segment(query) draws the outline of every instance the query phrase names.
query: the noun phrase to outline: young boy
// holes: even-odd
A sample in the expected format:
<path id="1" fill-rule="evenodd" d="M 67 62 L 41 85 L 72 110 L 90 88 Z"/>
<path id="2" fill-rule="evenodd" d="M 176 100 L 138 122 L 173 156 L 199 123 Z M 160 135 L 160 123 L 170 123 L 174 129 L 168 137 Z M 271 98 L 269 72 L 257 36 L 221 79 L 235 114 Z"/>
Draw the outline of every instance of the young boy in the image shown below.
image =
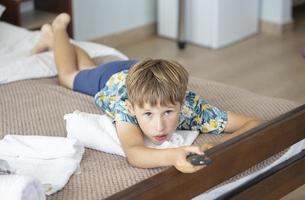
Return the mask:
<path id="1" fill-rule="evenodd" d="M 181 65 L 175 62 L 161 59 L 146 59 L 138 62 L 133 60 L 111 62 L 96 67 L 86 52 L 70 43 L 66 28 L 70 21 L 70 16 L 64 13 L 58 16 L 51 25 L 44 25 L 41 30 L 42 37 L 33 50 L 34 54 L 49 49 L 53 49 L 58 72 L 59 83 L 66 87 L 95 97 L 96 104 L 107 114 L 114 119 L 119 139 L 130 164 L 137 167 L 146 168 L 151 168 L 163 166 L 174 166 L 182 172 L 189 173 L 199 171 L 204 166 L 194 166 L 186 160 L 186 156 L 191 153 L 204 154 L 202 149 L 197 146 L 190 146 L 166 149 L 154 149 L 145 147 L 143 143 L 143 134 L 156 144 L 160 144 L 169 138 L 176 129 L 188 129 L 197 130 L 201 132 L 218 134 L 224 131 L 237 135 L 250 129 L 258 124 L 260 120 L 230 112 L 226 112 L 210 105 L 203 99 L 191 91 L 187 91 L 188 73 Z"/>

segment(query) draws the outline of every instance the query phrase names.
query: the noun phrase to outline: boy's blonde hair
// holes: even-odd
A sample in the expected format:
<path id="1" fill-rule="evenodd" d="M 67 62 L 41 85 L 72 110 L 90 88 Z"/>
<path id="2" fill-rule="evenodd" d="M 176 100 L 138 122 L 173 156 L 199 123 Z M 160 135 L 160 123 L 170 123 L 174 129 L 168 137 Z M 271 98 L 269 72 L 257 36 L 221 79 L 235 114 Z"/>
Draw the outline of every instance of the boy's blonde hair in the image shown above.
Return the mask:
<path id="1" fill-rule="evenodd" d="M 146 102 L 151 106 L 155 106 L 159 104 L 162 106 L 172 105 L 178 102 L 182 104 L 184 99 L 187 88 L 188 80 L 188 73 L 183 66 L 178 63 L 174 61 L 162 59 L 144 59 L 133 66 L 130 70 L 127 77 L 126 81 L 126 85 L 128 93 L 128 98 L 132 105 L 136 105 L 142 108 Z"/>

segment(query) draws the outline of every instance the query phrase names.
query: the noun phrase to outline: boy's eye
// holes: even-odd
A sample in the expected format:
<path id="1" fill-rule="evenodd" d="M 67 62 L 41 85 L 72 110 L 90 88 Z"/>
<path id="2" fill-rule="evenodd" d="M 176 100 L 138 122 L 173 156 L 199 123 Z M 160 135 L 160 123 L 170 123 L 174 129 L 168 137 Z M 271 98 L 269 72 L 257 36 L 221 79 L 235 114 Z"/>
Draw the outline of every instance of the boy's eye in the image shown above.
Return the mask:
<path id="1" fill-rule="evenodd" d="M 166 110 L 168 111 L 165 111 L 165 115 L 168 115 L 172 113 L 174 111 L 170 110 Z"/>
<path id="2" fill-rule="evenodd" d="M 151 112 L 147 112 L 143 114 L 143 115 L 148 117 L 152 115 L 152 113 Z"/>

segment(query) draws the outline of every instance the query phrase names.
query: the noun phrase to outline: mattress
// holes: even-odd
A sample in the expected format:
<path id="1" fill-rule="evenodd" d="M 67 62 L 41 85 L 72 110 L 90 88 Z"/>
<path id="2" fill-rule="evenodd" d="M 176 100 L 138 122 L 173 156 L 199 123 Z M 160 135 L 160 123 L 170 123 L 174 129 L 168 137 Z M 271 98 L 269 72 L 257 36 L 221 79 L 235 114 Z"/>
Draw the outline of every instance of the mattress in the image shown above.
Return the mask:
<path id="1" fill-rule="evenodd" d="M 95 106 L 93 97 L 72 91 L 58 85 L 56 77 L 47 79 L 25 80 L 0 86 L 0 92 L 1 96 L 0 103 L 0 138 L 7 134 L 61 136 L 66 137 L 65 123 L 63 119 L 64 114 L 78 110 L 91 113 L 100 113 L 99 109 Z M 72 176 L 67 184 L 62 191 L 48 197 L 48 199 L 102 199 L 125 189 L 166 169 L 166 167 L 150 169 L 141 169 L 130 166 L 127 162 L 125 158 L 118 156 L 89 149 L 86 149 L 80 166 L 81 168 L 80 173 Z M 253 116 L 259 116 L 266 120 L 273 118 L 296 107 L 298 105 L 289 101 L 267 97 L 263 97 L 247 91 L 206 80 L 191 79 L 189 87 L 205 98 L 212 104 L 227 110 L 244 113 Z M 200 144 L 206 142 L 219 143 L 221 137 L 225 137 L 225 135 L 217 135 L 202 134 L 196 139 L 195 144 Z M 273 159 L 259 166 L 259 168 L 266 166 L 276 160 L 280 156 L 278 155 Z M 250 174 L 247 171 L 244 175 Z"/>

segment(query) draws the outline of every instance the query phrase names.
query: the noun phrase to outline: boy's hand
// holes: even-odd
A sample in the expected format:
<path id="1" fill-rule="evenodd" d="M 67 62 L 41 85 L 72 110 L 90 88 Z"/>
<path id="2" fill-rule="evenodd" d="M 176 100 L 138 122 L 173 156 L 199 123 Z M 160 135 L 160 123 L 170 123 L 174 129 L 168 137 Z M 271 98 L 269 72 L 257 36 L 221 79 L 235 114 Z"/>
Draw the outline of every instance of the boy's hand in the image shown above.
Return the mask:
<path id="1" fill-rule="evenodd" d="M 201 150 L 199 146 L 188 146 L 186 147 L 182 147 L 175 149 L 174 154 L 174 165 L 176 169 L 184 173 L 192 173 L 197 171 L 203 168 L 205 166 L 195 166 L 191 164 L 191 163 L 187 161 L 186 157 L 191 153 L 202 155 L 205 154 Z"/>

